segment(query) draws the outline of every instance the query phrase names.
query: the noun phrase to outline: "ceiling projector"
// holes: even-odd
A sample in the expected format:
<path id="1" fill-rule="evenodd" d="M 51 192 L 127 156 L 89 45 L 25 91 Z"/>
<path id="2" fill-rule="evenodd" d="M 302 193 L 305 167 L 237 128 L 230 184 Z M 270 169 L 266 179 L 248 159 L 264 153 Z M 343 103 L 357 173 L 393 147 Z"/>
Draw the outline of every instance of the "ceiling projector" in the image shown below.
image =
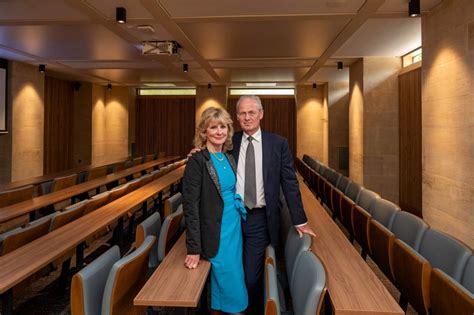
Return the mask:
<path id="1" fill-rule="evenodd" d="M 145 55 L 173 55 L 178 53 L 178 43 L 174 41 L 146 41 L 144 42 L 143 43 L 142 50 L 142 54 Z"/>

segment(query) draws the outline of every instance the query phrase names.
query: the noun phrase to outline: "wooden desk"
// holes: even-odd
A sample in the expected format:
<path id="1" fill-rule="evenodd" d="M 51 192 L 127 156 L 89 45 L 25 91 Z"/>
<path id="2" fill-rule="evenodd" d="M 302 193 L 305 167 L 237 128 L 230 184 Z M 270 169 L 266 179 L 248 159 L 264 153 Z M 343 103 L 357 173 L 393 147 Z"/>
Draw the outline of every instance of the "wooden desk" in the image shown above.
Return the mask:
<path id="1" fill-rule="evenodd" d="M 322 207 L 300 177 L 298 177 L 303 204 L 311 227 L 315 232 L 317 236 L 312 243 L 312 250 L 320 259 L 325 266 L 328 290 L 335 314 L 404 314 L 401 308 L 381 282 L 328 214 Z"/>
<path id="2" fill-rule="evenodd" d="M 3 303 L 11 306 L 11 288 L 72 249 L 80 244 L 90 236 L 101 230 L 108 225 L 118 220 L 135 207 L 182 178 L 185 166 L 182 166 L 158 179 L 74 221 L 5 255 L 0 257 L 0 294 L 2 294 Z M 4 313 L 9 314 L 7 310 L 3 309 Z"/>
<path id="3" fill-rule="evenodd" d="M 132 157 L 126 157 L 128 158 L 120 159 L 114 162 L 100 165 L 99 164 L 89 165 L 84 165 L 80 166 L 70 169 L 62 171 L 40 176 L 35 177 L 13 182 L 6 183 L 0 185 L 0 192 L 17 188 L 30 185 L 36 185 L 53 180 L 58 177 L 68 176 L 74 174 L 76 174 L 84 172 L 89 171 L 96 168 L 103 167 L 119 163 L 122 163 L 128 160 L 132 160 Z"/>
<path id="4" fill-rule="evenodd" d="M 197 268 L 192 270 L 188 269 L 184 266 L 184 260 L 186 255 L 185 234 L 183 234 L 152 275 L 141 290 L 134 299 L 134 305 L 145 306 L 163 306 L 186 307 L 197 307 L 210 270 L 210 265 L 209 261 L 201 260 Z"/>
<path id="5" fill-rule="evenodd" d="M 0 224 L 4 222 L 8 221 L 29 213 L 37 209 L 51 205 L 89 191 L 128 176 L 162 164 L 176 160 L 179 157 L 165 157 L 136 166 L 95 179 L 46 195 L 38 197 L 3 208 L 0 208 Z"/>

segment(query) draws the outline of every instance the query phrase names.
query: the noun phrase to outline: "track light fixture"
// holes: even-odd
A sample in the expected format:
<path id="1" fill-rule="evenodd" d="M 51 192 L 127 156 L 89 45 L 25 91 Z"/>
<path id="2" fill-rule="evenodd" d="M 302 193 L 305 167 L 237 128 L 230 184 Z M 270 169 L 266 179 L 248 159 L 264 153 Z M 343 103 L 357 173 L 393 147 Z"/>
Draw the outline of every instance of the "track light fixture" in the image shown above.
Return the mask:
<path id="1" fill-rule="evenodd" d="M 340 71 L 344 70 L 343 69 L 343 63 L 344 62 L 341 61 L 337 62 L 337 69 Z"/>
<path id="2" fill-rule="evenodd" d="M 107 84 L 107 89 L 108 91 L 112 90 L 112 84 L 108 83 L 110 84 Z"/>
<path id="3" fill-rule="evenodd" d="M 46 64 L 40 64 L 39 67 L 39 72 L 41 73 L 45 73 L 46 66 L 44 65 Z"/>
<path id="4" fill-rule="evenodd" d="M 315 89 L 317 88 L 317 83 L 313 83 L 312 88 Z"/>
<path id="5" fill-rule="evenodd" d="M 412 17 L 416 17 L 420 16 L 420 0 L 410 0 L 409 3 L 409 16 Z"/>
<path id="6" fill-rule="evenodd" d="M 188 64 L 183 64 L 183 72 L 187 73 L 188 71 Z"/>
<path id="7" fill-rule="evenodd" d="M 117 7 L 116 10 L 116 22 L 120 23 L 121 24 L 125 24 L 126 22 L 126 9 L 122 7 Z"/>
<path id="8" fill-rule="evenodd" d="M 212 84 L 209 83 L 208 86 L 208 90 L 211 90 L 212 88 Z"/>

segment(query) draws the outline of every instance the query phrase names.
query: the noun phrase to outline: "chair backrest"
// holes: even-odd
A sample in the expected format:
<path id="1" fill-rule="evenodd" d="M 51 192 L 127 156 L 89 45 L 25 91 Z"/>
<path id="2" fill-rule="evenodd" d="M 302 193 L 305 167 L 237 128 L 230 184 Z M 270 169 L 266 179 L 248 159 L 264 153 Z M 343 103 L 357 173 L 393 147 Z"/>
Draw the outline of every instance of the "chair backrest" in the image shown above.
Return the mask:
<path id="1" fill-rule="evenodd" d="M 310 159 L 309 155 L 305 154 L 304 153 L 302 160 L 303 162 L 309 165 L 310 163 L 309 164 Z"/>
<path id="2" fill-rule="evenodd" d="M 44 182 L 39 185 L 38 188 L 38 195 L 41 196 L 46 195 L 51 193 L 53 188 L 53 180 L 45 182 Z"/>
<path id="3" fill-rule="evenodd" d="M 431 302 L 430 313 L 432 315 L 459 314 L 474 314 L 474 294 L 457 282 L 451 277 L 439 269 L 436 268 L 432 270 L 430 282 L 430 298 Z"/>
<path id="4" fill-rule="evenodd" d="M 348 177 L 344 176 L 341 176 L 339 181 L 336 187 L 342 192 L 344 193 L 345 192 L 347 187 L 351 181 Z"/>
<path id="5" fill-rule="evenodd" d="M 155 154 L 149 154 L 145 156 L 145 162 L 147 162 L 151 161 L 155 159 Z"/>
<path id="6" fill-rule="evenodd" d="M 370 208 L 370 212 L 373 218 L 383 225 L 389 229 L 391 229 L 392 224 L 396 213 L 400 211 L 400 207 L 397 205 L 389 201 L 382 198 L 377 198 L 372 204 Z"/>
<path id="7" fill-rule="evenodd" d="M 4 255 L 44 235 L 48 233 L 50 227 L 51 219 L 42 222 L 38 224 L 32 225 L 22 228 L 17 228 L 0 235 L 0 256 Z"/>
<path id="8" fill-rule="evenodd" d="M 471 250 L 466 246 L 457 240 L 443 233 L 433 229 L 428 229 L 424 234 L 420 246 L 419 253 L 428 260 L 432 267 L 440 269 L 460 283 L 463 271 L 468 259 L 472 254 Z"/>
<path id="9" fill-rule="evenodd" d="M 85 215 L 92 212 L 97 209 L 109 202 L 110 192 L 106 191 L 97 195 L 95 195 L 91 198 L 88 201 L 85 205 L 84 212 L 83 214 Z"/>
<path id="10" fill-rule="evenodd" d="M 124 168 L 126 169 L 130 168 L 134 166 L 134 162 L 130 160 L 126 161 L 124 164 Z"/>
<path id="11" fill-rule="evenodd" d="M 157 179 L 163 175 L 163 171 L 161 170 L 155 170 L 150 173 L 153 177 L 153 180 Z"/>
<path id="12" fill-rule="evenodd" d="M 300 256 L 296 265 L 294 279 L 290 288 L 293 304 L 294 315 L 308 315 L 319 314 L 326 289 L 326 275 L 324 267 L 318 258 L 311 251 L 304 251 Z"/>
<path id="13" fill-rule="evenodd" d="M 105 166 L 103 167 L 101 167 L 95 168 L 89 171 L 87 178 L 87 182 L 88 181 L 98 178 L 103 177 L 107 175 L 107 167 Z"/>
<path id="14" fill-rule="evenodd" d="M 0 208 L 1 208 L 17 203 L 31 199 L 32 199 L 33 195 L 34 188 L 33 184 L 28 186 L 22 187 L 16 189 L 0 192 Z"/>
<path id="15" fill-rule="evenodd" d="M 136 166 L 142 164 L 143 158 L 144 157 L 136 157 L 138 158 L 134 158 L 133 161 L 134 166 Z"/>
<path id="16" fill-rule="evenodd" d="M 117 165 L 115 164 L 110 164 L 112 165 L 108 165 L 106 169 L 107 169 L 106 174 L 110 174 L 114 173 L 117 169 Z"/>
<path id="17" fill-rule="evenodd" d="M 270 244 L 270 245 L 267 246 L 265 250 L 265 263 L 268 264 L 272 264 L 276 269 L 276 255 L 274 246 Z"/>
<path id="18" fill-rule="evenodd" d="M 165 201 L 164 209 L 164 213 L 165 217 L 172 213 L 174 213 L 182 203 L 182 194 L 178 192 L 179 193 L 177 193 L 170 197 Z"/>
<path id="19" fill-rule="evenodd" d="M 161 262 L 172 247 L 175 242 L 178 238 L 181 226 L 181 222 L 183 218 L 183 211 L 181 206 L 177 211 L 167 216 L 163 222 L 160 233 L 158 241 L 158 260 Z"/>
<path id="20" fill-rule="evenodd" d="M 52 191 L 55 192 L 72 186 L 76 185 L 78 175 L 76 174 L 72 174 L 72 175 L 61 177 L 56 178 L 54 179 Z"/>
<path id="21" fill-rule="evenodd" d="M 136 308 L 133 303 L 133 300 L 146 281 L 148 265 L 148 256 L 156 239 L 154 236 L 148 236 L 142 244 L 133 252 L 114 263 L 108 276 L 104 291 L 102 302 L 102 315 L 125 314 L 131 314 L 138 313 Z"/>
<path id="22" fill-rule="evenodd" d="M 326 178 L 326 171 L 327 173 L 329 169 L 325 166 L 324 165 L 320 165 L 320 167 L 318 171 L 317 172 L 324 178 Z"/>
<path id="23" fill-rule="evenodd" d="M 327 178 L 331 184 L 335 187 L 337 186 L 338 182 L 342 176 L 339 173 L 332 169 L 331 168 L 328 174 L 327 173 Z"/>
<path id="24" fill-rule="evenodd" d="M 153 181 L 153 175 L 151 174 L 148 174 L 141 176 L 140 180 L 141 178 L 140 186 L 143 186 Z"/>
<path id="25" fill-rule="evenodd" d="M 285 258 L 286 270 L 288 278 L 288 282 L 291 288 L 295 273 L 295 268 L 301 253 L 308 250 L 311 245 L 311 239 L 308 234 L 304 234 L 301 239 L 299 235 L 294 227 L 289 230 L 284 252 Z"/>
<path id="26" fill-rule="evenodd" d="M 403 211 L 399 211 L 395 213 L 391 229 L 395 236 L 400 239 L 416 251 L 418 251 L 423 235 L 429 227 L 427 223 L 420 218 L 410 213 Z"/>
<path id="27" fill-rule="evenodd" d="M 122 185 L 121 185 L 114 188 L 109 191 L 110 195 L 109 196 L 109 202 L 111 202 L 125 195 L 127 191 L 128 187 L 129 184 L 127 183 Z"/>
<path id="28" fill-rule="evenodd" d="M 358 205 L 365 210 L 370 213 L 370 208 L 371 206 L 375 201 L 377 199 L 381 197 L 376 193 L 368 189 L 362 188 L 358 196 L 356 203 Z"/>
<path id="29" fill-rule="evenodd" d="M 474 294 L 474 256 L 471 255 L 468 260 L 465 267 L 461 281 L 461 284 L 468 290 L 473 294 Z"/>
<path id="30" fill-rule="evenodd" d="M 278 290 L 278 284 L 276 272 L 274 266 L 270 264 L 265 264 L 265 311 L 264 315 L 277 315 L 281 314 L 280 305 L 279 295 Z"/>
<path id="31" fill-rule="evenodd" d="M 155 236 L 157 240 L 160 234 L 161 226 L 161 219 L 160 215 L 157 211 L 149 217 L 136 227 L 135 247 L 139 247 L 149 235 Z M 158 242 L 155 242 L 152 250 L 150 253 L 148 267 L 150 268 L 154 268 L 158 266 Z"/>
<path id="32" fill-rule="evenodd" d="M 108 276 L 112 267 L 120 258 L 120 250 L 117 245 L 112 247 L 73 276 L 71 284 L 71 313 L 74 315 L 101 315 L 102 302 L 104 291 Z"/>
<path id="33" fill-rule="evenodd" d="M 133 191 L 139 187 L 140 187 L 141 183 L 141 178 L 136 178 L 138 179 L 134 179 L 128 182 L 127 181 L 128 187 L 126 191 L 126 195 L 127 194 Z"/>
<path id="34" fill-rule="evenodd" d="M 53 231 L 75 220 L 83 215 L 85 208 L 88 203 L 88 200 L 84 200 L 84 201 L 74 204 L 65 208 L 64 211 L 60 212 L 53 218 L 51 222 L 50 231 Z"/>
<path id="35" fill-rule="evenodd" d="M 359 184 L 353 181 L 351 181 L 347 186 L 346 191 L 344 192 L 347 197 L 353 201 L 356 202 L 357 199 L 359 194 L 363 187 Z"/>

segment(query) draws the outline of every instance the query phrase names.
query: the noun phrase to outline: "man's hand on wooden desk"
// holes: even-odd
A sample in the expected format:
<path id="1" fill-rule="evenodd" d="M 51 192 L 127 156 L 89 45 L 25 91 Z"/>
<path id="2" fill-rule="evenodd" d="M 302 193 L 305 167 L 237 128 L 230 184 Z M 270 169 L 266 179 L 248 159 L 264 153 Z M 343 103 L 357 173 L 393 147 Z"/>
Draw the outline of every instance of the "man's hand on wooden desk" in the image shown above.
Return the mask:
<path id="1" fill-rule="evenodd" d="M 200 255 L 187 255 L 185 259 L 185 266 L 190 269 L 194 269 L 198 266 L 200 258 Z"/>
<path id="2" fill-rule="evenodd" d="M 316 235 L 314 231 L 313 231 L 309 225 L 309 224 L 306 223 L 306 224 L 299 226 L 296 227 L 296 229 L 301 239 L 302 236 L 303 238 L 303 234 L 309 234 L 311 236 L 316 237 Z"/>

